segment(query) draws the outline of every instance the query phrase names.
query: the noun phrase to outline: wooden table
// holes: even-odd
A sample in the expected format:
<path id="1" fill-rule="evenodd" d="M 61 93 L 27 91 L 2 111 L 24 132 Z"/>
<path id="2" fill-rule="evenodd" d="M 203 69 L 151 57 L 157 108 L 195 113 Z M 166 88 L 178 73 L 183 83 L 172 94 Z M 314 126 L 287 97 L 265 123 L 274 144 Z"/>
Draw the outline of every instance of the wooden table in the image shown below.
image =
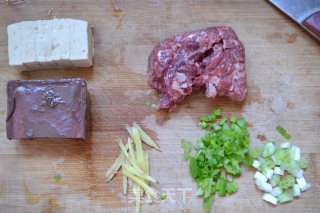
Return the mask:
<path id="1" fill-rule="evenodd" d="M 119 154 L 119 148 L 115 142 L 116 137 L 124 139 L 128 136 L 123 125 L 138 122 L 156 139 L 162 148 L 162 152 L 150 151 L 151 174 L 161 182 L 155 186 L 159 191 L 168 191 L 171 199 L 152 205 L 144 204 L 141 212 L 202 212 L 202 200 L 195 195 L 197 187 L 189 174 L 187 163 L 183 161 L 180 140 L 184 138 L 194 141 L 204 133 L 197 125 L 197 115 L 210 112 L 214 107 L 221 107 L 226 115 L 243 116 L 250 124 L 251 145 L 262 147 L 263 143 L 256 137 L 263 134 L 269 138 L 281 139 L 274 128 L 279 124 L 283 125 L 293 136 L 292 142 L 302 148 L 302 155 L 310 161 L 310 166 L 304 176 L 313 187 L 291 203 L 274 207 L 261 200 L 263 193 L 255 188 L 253 178 L 254 170 L 243 166 L 243 175 L 235 180 L 239 185 L 239 190 L 234 195 L 223 198 L 216 197 L 211 212 L 320 212 L 320 140 L 320 51 L 319 44 L 288 18 L 265 1 L 243 0 L 196 1 L 192 0 L 139 0 L 135 1 L 123 0 L 115 2 L 105 0 L 43 1 L 30 0 L 23 8 L 13 8 L 0 1 L 0 94 L 2 98 L 0 102 L 0 212 L 134 212 L 133 196 L 126 197 L 122 193 L 122 175 L 117 175 L 110 184 L 105 182 L 104 173 Z M 158 101 L 160 96 L 146 81 L 147 57 L 154 45 L 170 35 L 217 25 L 227 25 L 233 27 L 246 48 L 246 64 L 249 92 L 246 102 L 242 105 L 230 101 L 226 98 L 208 99 L 201 92 L 191 95 L 173 113 L 155 112 L 144 104 L 145 100 Z M 89 141 L 63 140 L 34 140 L 10 141 L 6 139 L 6 81 L 13 79 L 37 79 L 68 78 L 79 77 L 86 79 L 91 95 L 92 135 Z M 6 26 L 15 22 L 25 20 L 47 19 L 54 16 L 88 20 L 94 26 L 95 48 L 94 67 L 87 69 L 76 69 L 41 71 L 19 73 L 8 66 Z M 57 184 L 54 178 L 56 174 L 61 174 L 61 179 Z"/>

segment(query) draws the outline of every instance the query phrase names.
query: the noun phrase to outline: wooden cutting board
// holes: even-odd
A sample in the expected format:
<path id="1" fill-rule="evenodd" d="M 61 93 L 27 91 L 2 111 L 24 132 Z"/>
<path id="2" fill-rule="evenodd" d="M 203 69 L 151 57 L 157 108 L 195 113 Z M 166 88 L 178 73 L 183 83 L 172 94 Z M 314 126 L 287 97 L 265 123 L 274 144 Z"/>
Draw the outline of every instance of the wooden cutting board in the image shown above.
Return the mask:
<path id="1" fill-rule="evenodd" d="M 279 124 L 283 125 L 293 136 L 292 142 L 302 148 L 302 156 L 310 160 L 310 166 L 304 175 L 312 187 L 299 198 L 288 204 L 274 207 L 261 200 L 263 192 L 256 189 L 253 179 L 254 171 L 243 166 L 243 174 L 235 180 L 239 185 L 239 190 L 234 195 L 223 198 L 216 197 L 211 212 L 320 212 L 320 193 L 320 51 L 319 44 L 284 15 L 264 1 L 244 0 L 195 1 L 191 0 L 139 0 L 135 1 L 123 0 L 116 2 L 104 0 L 42 1 L 31 0 L 28 4 L 21 8 L 14 8 L 1 1 L 0 6 L 0 94 L 2 98 L 0 102 L 0 212 L 134 212 L 133 194 L 128 197 L 122 194 L 122 180 L 121 173 L 114 178 L 112 182 L 106 184 L 104 174 L 119 154 L 119 148 L 115 142 L 117 136 L 125 140 L 127 135 L 124 125 L 138 122 L 161 146 L 162 152 L 150 150 L 151 175 L 158 179 L 160 183 L 155 186 L 159 191 L 167 192 L 169 199 L 153 205 L 143 204 L 141 212 L 202 212 L 202 200 L 195 195 L 197 188 L 188 171 L 188 165 L 182 158 L 181 139 L 195 140 L 205 133 L 199 129 L 197 119 L 198 115 L 211 112 L 215 107 L 221 107 L 225 114 L 245 117 L 250 124 L 251 145 L 262 147 L 263 142 L 257 139 L 265 137 L 280 139 L 274 128 Z M 152 48 L 160 41 L 174 34 L 218 25 L 227 25 L 233 27 L 246 48 L 246 64 L 249 92 L 246 102 L 242 104 L 231 102 L 227 98 L 207 99 L 201 92 L 191 95 L 172 113 L 156 112 L 144 104 L 145 100 L 158 101 L 160 96 L 154 89 L 149 86 L 146 79 L 147 59 Z M 81 77 L 87 81 L 91 96 L 92 134 L 90 140 L 85 141 L 67 140 L 32 140 L 12 141 L 6 140 L 6 81 L 14 79 L 51 79 Z M 94 27 L 95 48 L 94 67 L 87 69 L 82 68 L 19 73 L 8 66 L 6 25 L 23 20 L 47 19 L 54 17 L 61 18 L 71 18 L 88 20 Z M 53 176 L 61 174 L 61 180 L 57 183 Z"/>

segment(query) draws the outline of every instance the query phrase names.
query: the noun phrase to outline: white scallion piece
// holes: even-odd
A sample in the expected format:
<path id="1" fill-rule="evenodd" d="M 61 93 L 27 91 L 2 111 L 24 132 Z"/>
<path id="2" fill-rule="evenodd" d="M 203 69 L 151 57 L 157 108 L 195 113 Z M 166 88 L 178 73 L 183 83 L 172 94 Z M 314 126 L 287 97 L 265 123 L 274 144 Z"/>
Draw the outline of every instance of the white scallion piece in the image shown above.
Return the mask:
<path id="1" fill-rule="evenodd" d="M 266 182 L 267 182 L 268 178 L 264 175 L 258 171 L 257 170 L 254 177 L 256 180 L 260 180 Z"/>
<path id="2" fill-rule="evenodd" d="M 264 181 L 262 181 L 258 179 L 256 179 L 256 184 L 259 189 L 263 191 L 268 193 L 272 192 L 272 186 L 268 183 Z"/>
<path id="3" fill-rule="evenodd" d="M 275 197 L 277 197 L 283 193 L 283 191 L 280 187 L 276 187 L 272 189 L 271 195 Z"/>
<path id="4" fill-rule="evenodd" d="M 283 149 L 287 149 L 291 148 L 291 143 L 289 142 L 283 142 L 282 144 L 281 142 L 280 148 Z"/>
<path id="5" fill-rule="evenodd" d="M 265 144 L 264 147 L 263 153 L 263 157 L 267 157 L 273 155 L 276 149 L 275 145 L 271 142 L 269 142 Z"/>
<path id="6" fill-rule="evenodd" d="M 301 158 L 301 153 L 300 148 L 296 146 L 292 146 L 292 148 L 291 148 L 294 154 L 293 153 L 293 158 L 295 161 L 299 161 Z"/>
<path id="7" fill-rule="evenodd" d="M 274 173 L 278 175 L 284 175 L 284 169 L 283 169 L 280 167 L 275 167 L 274 169 Z"/>
<path id="8" fill-rule="evenodd" d="M 259 161 L 255 160 L 254 159 L 252 166 L 257 169 L 260 167 L 261 163 Z"/>
<path id="9" fill-rule="evenodd" d="M 299 185 L 298 184 L 294 184 L 294 186 L 292 188 L 292 193 L 294 197 L 299 197 L 301 195 L 301 191 Z"/>
<path id="10" fill-rule="evenodd" d="M 266 193 L 264 194 L 262 199 L 274 205 L 277 205 L 278 199 L 270 194 L 268 193 Z"/>
<path id="11" fill-rule="evenodd" d="M 311 186 L 308 184 L 307 183 L 304 177 L 300 177 L 302 178 L 297 178 L 296 181 L 298 183 L 299 187 L 301 190 L 302 191 L 308 190 L 307 189 Z"/>
<path id="12" fill-rule="evenodd" d="M 281 165 L 281 161 L 274 156 L 276 155 L 272 155 L 271 157 L 273 160 L 275 164 L 276 165 L 280 166 Z"/>
<path id="13" fill-rule="evenodd" d="M 286 192 L 282 193 L 279 197 L 278 195 L 278 200 L 280 204 L 288 202 L 290 202 L 294 199 L 293 198 L 288 192 Z"/>
<path id="14" fill-rule="evenodd" d="M 293 175 L 297 178 L 299 178 L 303 177 L 304 172 L 302 171 L 304 170 L 301 169 L 297 170 L 297 172 Z"/>
<path id="15" fill-rule="evenodd" d="M 274 173 L 274 170 L 269 168 L 265 168 L 263 172 L 263 173 L 269 180 L 271 178 Z"/>

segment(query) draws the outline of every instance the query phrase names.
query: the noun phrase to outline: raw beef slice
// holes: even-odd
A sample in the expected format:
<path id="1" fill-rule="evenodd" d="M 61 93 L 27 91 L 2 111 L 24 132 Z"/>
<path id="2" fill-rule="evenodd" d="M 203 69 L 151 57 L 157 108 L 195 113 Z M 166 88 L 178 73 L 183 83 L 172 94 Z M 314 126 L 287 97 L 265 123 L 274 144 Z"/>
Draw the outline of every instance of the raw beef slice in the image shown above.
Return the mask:
<path id="1" fill-rule="evenodd" d="M 198 90 L 206 85 L 206 95 L 209 99 L 218 96 L 226 96 L 236 101 L 242 101 L 246 98 L 247 92 L 247 86 L 245 68 L 245 56 L 244 47 L 231 27 L 220 26 L 218 27 L 212 27 L 202 30 L 177 35 L 169 38 L 161 42 L 154 48 L 149 57 L 148 68 L 148 79 L 150 84 L 162 93 L 162 97 L 157 107 L 158 110 L 163 109 L 173 110 L 176 106 L 176 104 L 182 101 L 186 95 L 190 94 L 194 90 Z"/>

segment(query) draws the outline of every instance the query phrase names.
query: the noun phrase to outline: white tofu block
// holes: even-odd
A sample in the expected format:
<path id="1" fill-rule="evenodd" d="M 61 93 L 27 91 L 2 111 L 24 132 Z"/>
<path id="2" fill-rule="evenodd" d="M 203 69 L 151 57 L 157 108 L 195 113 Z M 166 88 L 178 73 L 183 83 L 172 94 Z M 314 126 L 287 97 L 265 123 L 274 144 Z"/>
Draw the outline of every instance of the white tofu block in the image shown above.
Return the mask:
<path id="1" fill-rule="evenodd" d="M 73 65 L 71 61 L 70 62 L 71 41 L 71 36 L 72 20 L 70 19 L 53 19 L 52 43 L 51 58 L 53 61 L 61 67 L 73 67 Z"/>
<path id="2" fill-rule="evenodd" d="M 36 70 L 44 68 L 40 65 L 40 64 L 36 59 L 36 41 L 37 39 L 35 35 L 37 34 L 38 28 L 37 22 L 33 21 L 24 21 L 19 23 L 19 27 L 21 35 L 20 39 L 21 43 L 19 47 L 21 50 L 20 49 L 20 54 L 21 60 L 26 67 L 30 70 Z"/>
<path id="3" fill-rule="evenodd" d="M 10 24 L 7 28 L 8 40 L 8 51 L 9 65 L 13 66 L 16 70 L 20 71 L 27 70 L 27 69 L 22 63 L 20 55 L 21 55 L 21 50 L 20 45 L 21 47 L 20 32 L 20 23 L 16 23 L 11 25 Z"/>
<path id="4" fill-rule="evenodd" d="M 9 64 L 20 71 L 28 70 L 53 69 L 78 66 L 76 67 L 88 67 L 92 66 L 93 52 L 93 31 L 91 26 L 85 21 L 69 19 L 55 19 L 51 20 L 25 21 L 8 26 L 8 44 Z"/>
<path id="5" fill-rule="evenodd" d="M 36 44 L 36 61 L 40 63 L 42 67 L 47 68 L 55 68 L 58 66 L 52 61 L 51 56 L 52 41 L 53 21 L 51 20 L 38 20 L 37 23 Z"/>
<path id="6" fill-rule="evenodd" d="M 75 66 L 78 67 L 88 67 L 92 66 L 93 50 L 93 43 L 92 28 L 86 21 L 78 20 L 72 20 L 73 24 L 72 23 L 71 38 L 71 46 L 70 59 Z"/>
<path id="7" fill-rule="evenodd" d="M 262 199 L 274 205 L 277 205 L 278 199 L 271 195 L 272 194 L 266 193 L 264 194 Z"/>

